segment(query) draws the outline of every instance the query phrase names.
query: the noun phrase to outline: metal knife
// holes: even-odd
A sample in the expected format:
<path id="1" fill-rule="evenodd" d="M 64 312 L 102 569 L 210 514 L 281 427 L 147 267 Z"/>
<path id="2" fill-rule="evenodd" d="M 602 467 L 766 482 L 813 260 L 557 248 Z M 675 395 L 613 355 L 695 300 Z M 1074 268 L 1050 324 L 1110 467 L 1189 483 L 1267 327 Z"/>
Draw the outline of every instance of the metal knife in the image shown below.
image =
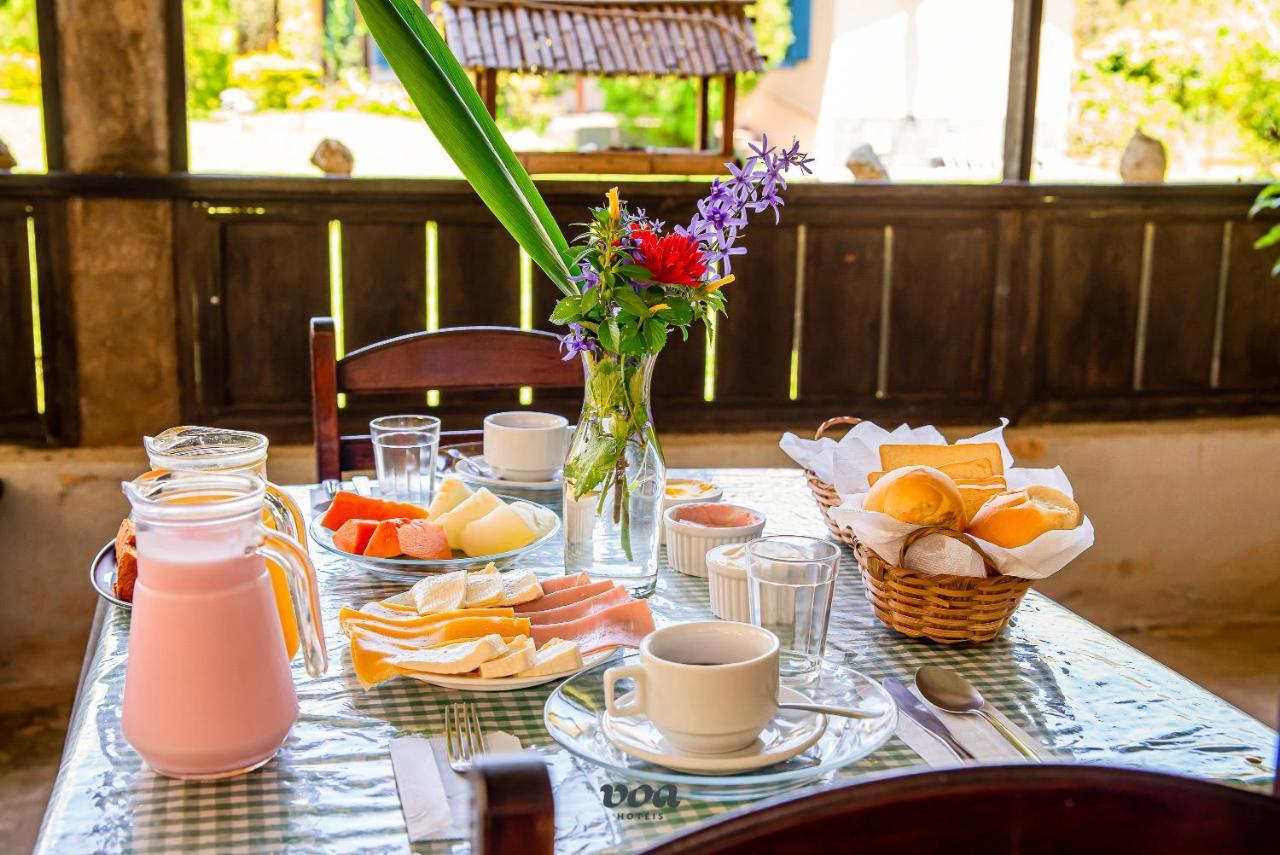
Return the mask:
<path id="1" fill-rule="evenodd" d="M 887 690 L 901 711 L 948 747 L 960 759 L 975 760 L 976 758 L 957 741 L 943 722 L 904 684 L 895 678 L 884 678 L 881 685 Z"/>

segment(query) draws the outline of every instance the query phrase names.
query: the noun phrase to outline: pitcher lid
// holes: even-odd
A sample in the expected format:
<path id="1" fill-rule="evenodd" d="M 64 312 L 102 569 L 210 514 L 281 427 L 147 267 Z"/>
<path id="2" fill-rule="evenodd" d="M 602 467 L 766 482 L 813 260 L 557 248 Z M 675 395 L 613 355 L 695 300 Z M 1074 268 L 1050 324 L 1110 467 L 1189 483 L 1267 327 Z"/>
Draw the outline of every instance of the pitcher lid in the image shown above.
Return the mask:
<path id="1" fill-rule="evenodd" d="M 232 469 L 255 464 L 265 459 L 270 441 L 265 435 L 253 432 L 201 426 L 177 426 L 168 429 L 153 437 L 144 437 L 144 446 L 153 467 L 167 469 Z"/>

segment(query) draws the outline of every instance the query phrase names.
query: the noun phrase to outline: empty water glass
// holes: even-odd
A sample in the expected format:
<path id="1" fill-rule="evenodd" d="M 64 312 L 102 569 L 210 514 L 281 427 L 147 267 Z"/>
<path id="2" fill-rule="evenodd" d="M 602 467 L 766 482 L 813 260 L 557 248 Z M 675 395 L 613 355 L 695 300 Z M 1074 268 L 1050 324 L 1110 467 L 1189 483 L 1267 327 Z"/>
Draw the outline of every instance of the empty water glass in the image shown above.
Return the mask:
<path id="1" fill-rule="evenodd" d="M 751 623 L 769 629 L 778 636 L 783 654 L 781 668 L 784 674 L 806 673 L 818 667 L 825 647 L 840 553 L 838 546 L 823 539 L 796 535 L 776 535 L 759 538 L 747 544 L 748 605 Z"/>
<path id="2" fill-rule="evenodd" d="M 419 503 L 428 502 L 434 491 L 434 481 L 440 434 L 440 419 L 424 415 L 397 415 L 376 418 L 369 423 L 380 494 L 400 500 Z"/>

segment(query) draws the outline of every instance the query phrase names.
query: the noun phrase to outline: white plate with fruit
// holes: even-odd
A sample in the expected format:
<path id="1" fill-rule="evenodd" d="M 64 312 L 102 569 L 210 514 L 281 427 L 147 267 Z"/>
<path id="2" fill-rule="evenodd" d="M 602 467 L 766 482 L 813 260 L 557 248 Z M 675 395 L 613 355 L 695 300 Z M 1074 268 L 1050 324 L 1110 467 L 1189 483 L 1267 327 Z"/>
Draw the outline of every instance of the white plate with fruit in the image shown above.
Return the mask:
<path id="1" fill-rule="evenodd" d="M 491 563 L 500 568 L 551 540 L 560 530 L 560 518 L 553 510 L 527 500 L 495 494 L 484 488 L 473 491 L 458 478 L 445 478 L 429 507 L 364 496 L 345 491 L 338 492 L 324 512 L 316 515 L 310 526 L 310 536 L 319 546 L 379 576 L 395 581 L 414 580 L 426 574 L 481 568 Z"/>

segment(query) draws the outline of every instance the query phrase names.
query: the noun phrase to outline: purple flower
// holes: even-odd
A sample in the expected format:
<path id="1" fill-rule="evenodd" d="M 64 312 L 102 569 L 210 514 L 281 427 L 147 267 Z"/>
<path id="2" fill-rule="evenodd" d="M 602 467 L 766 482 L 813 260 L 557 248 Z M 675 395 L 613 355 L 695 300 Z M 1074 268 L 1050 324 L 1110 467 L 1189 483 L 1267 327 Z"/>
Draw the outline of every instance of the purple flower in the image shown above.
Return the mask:
<path id="1" fill-rule="evenodd" d="M 581 289 L 584 293 L 600 284 L 600 280 L 598 272 L 586 261 L 580 262 L 580 273 L 575 276 L 570 276 L 570 280 L 580 284 Z"/>
<path id="2" fill-rule="evenodd" d="M 586 338 L 585 329 L 579 324 L 570 322 L 568 325 L 570 332 L 563 335 L 560 340 L 561 348 L 566 351 L 562 361 L 567 361 L 573 358 L 579 353 L 597 350 L 597 343 L 593 340 Z"/>

